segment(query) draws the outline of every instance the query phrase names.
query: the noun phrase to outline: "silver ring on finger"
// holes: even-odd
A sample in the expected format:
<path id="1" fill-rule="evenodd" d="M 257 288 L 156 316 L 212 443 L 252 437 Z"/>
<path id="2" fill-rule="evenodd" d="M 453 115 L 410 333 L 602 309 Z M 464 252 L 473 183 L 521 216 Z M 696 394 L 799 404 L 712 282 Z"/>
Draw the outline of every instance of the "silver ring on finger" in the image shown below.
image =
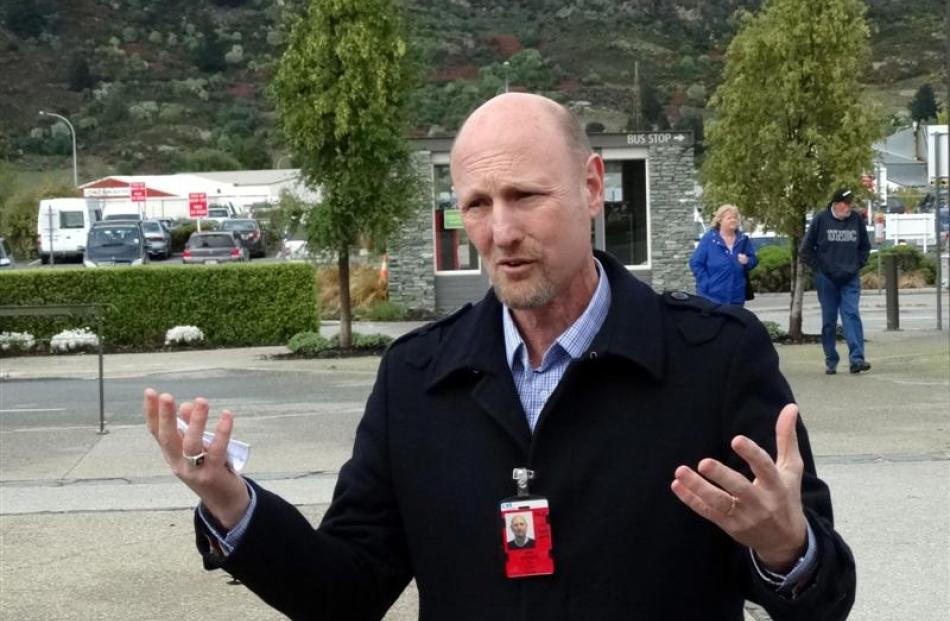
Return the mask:
<path id="1" fill-rule="evenodd" d="M 202 452 L 196 455 L 189 455 L 185 453 L 182 454 L 182 457 L 187 461 L 194 467 L 200 467 L 203 463 L 207 454 L 204 450 Z"/>

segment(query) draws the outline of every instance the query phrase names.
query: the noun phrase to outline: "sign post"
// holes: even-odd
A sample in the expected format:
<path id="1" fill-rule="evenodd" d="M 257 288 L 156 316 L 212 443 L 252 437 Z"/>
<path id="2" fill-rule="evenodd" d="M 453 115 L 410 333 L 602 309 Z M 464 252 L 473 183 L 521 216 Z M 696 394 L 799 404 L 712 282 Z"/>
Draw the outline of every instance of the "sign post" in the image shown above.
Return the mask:
<path id="1" fill-rule="evenodd" d="M 147 190 L 144 182 L 130 182 L 130 200 L 138 205 L 138 209 L 141 216 L 144 220 L 145 214 L 145 204 L 147 197 Z"/>
<path id="2" fill-rule="evenodd" d="M 189 211 L 190 217 L 197 220 L 197 231 L 201 233 L 201 218 L 208 216 L 208 210 L 207 195 L 203 192 L 197 192 L 193 193 L 189 193 Z"/>

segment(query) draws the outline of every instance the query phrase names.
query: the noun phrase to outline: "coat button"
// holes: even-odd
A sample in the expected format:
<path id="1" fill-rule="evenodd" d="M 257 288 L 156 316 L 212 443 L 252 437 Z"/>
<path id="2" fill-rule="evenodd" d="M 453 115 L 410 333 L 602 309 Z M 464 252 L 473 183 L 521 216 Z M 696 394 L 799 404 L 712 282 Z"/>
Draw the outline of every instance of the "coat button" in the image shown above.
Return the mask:
<path id="1" fill-rule="evenodd" d="M 670 294 L 672 299 L 679 301 L 685 301 L 689 299 L 689 295 L 682 291 L 675 291 Z"/>

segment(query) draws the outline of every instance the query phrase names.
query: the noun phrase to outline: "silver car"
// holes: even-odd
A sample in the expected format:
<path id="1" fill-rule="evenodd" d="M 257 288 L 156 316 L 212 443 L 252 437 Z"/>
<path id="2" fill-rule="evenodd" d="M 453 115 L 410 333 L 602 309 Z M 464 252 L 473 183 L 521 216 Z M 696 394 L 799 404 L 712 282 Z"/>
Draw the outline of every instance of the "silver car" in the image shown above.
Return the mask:
<path id="1" fill-rule="evenodd" d="M 166 260 L 171 254 L 171 234 L 162 222 L 158 220 L 149 219 L 142 221 L 141 225 L 147 241 L 147 251 L 151 257 L 159 257 Z"/>
<path id="2" fill-rule="evenodd" d="M 195 232 L 190 237 L 185 247 L 182 258 L 183 264 L 211 264 L 235 262 L 243 262 L 248 260 L 248 250 L 236 233 L 230 232 Z"/>

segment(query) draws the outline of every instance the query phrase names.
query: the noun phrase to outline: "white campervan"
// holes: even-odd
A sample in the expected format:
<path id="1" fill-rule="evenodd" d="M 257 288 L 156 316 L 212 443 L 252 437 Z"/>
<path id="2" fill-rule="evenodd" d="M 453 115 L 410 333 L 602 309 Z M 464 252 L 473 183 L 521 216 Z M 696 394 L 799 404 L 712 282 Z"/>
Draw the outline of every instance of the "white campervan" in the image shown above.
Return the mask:
<path id="1" fill-rule="evenodd" d="M 56 198 L 41 200 L 38 208 L 37 225 L 37 248 L 42 264 L 49 264 L 51 255 L 54 259 L 63 258 L 76 258 L 81 259 L 84 251 L 88 232 L 91 226 L 101 218 L 100 210 L 93 206 L 93 203 L 83 198 Z"/>

